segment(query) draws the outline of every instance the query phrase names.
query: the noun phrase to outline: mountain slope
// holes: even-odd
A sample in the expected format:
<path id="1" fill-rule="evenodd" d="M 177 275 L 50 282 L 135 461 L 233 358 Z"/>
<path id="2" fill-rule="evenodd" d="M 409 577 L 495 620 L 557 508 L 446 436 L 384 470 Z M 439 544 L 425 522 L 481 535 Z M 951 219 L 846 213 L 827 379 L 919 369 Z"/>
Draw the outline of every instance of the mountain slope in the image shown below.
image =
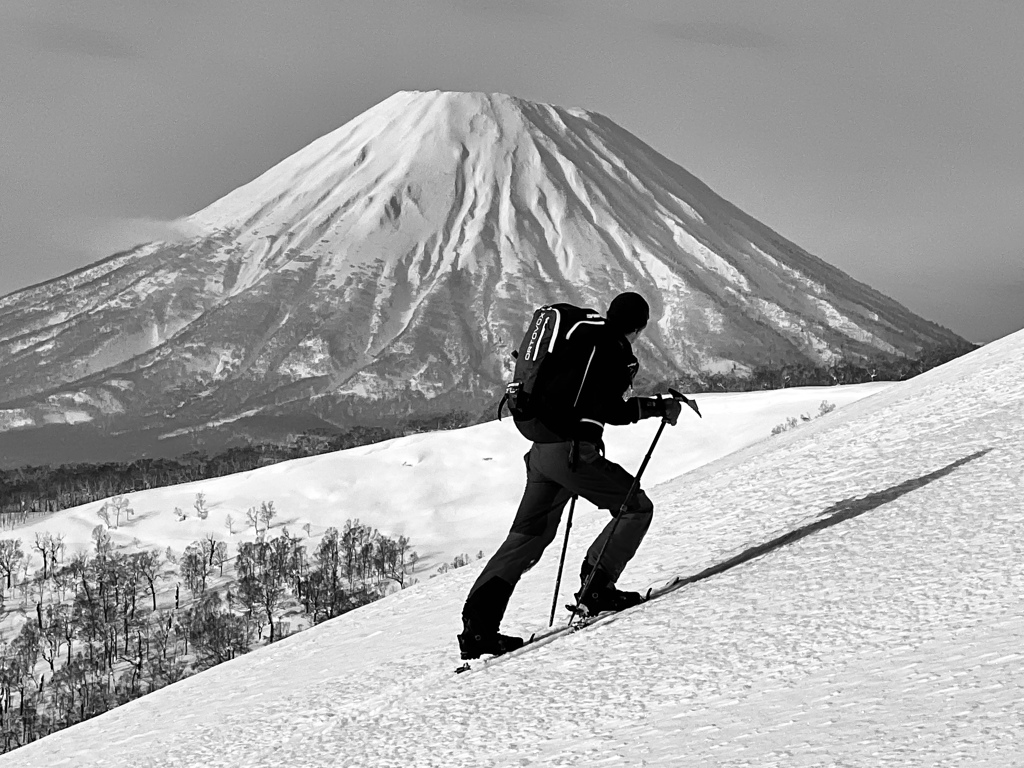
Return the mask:
<path id="1" fill-rule="evenodd" d="M 183 551 L 190 543 L 210 536 L 227 541 L 230 549 L 255 538 L 252 528 L 244 524 L 247 510 L 272 501 L 287 529 L 306 532 L 311 553 L 328 527 L 342 527 L 347 519 L 359 519 L 390 537 L 406 536 L 420 557 L 414 578 L 422 578 L 458 557 L 495 549 L 504 538 L 522 490 L 522 453 L 530 446 L 507 418 L 461 429 L 411 435 L 370 445 L 290 461 L 223 477 L 134 492 L 126 495 L 136 515 L 108 533 L 116 547 Z M 715 393 L 698 397 L 703 420 L 692 416 L 677 428 L 665 431 L 645 473 L 648 485 L 657 484 L 768 437 L 775 426 L 801 414 L 816 414 L 823 399 L 840 408 L 893 386 L 885 382 L 824 388 L 814 387 L 747 393 Z M 41 517 L 17 528 L 16 536 L 28 542 L 56 531 L 66 534 L 69 551 L 91 551 L 101 500 Z M 646 453 L 657 426 L 650 421 L 608 429 L 609 456 L 624 466 L 636 469 Z M 204 494 L 210 510 L 207 519 L 177 520 L 173 509 L 191 510 L 198 492 Z M 233 534 L 225 535 L 229 518 L 235 521 Z M 592 507 L 581 499 L 577 508 L 583 513 Z"/>
<path id="2" fill-rule="evenodd" d="M 469 678 L 452 676 L 461 603 L 479 565 L 416 586 L 0 758 L 0 766 L 83 766 L 424 765 L 729 765 L 1012 765 L 1019 755 L 1021 675 L 1024 515 L 1024 331 L 777 439 L 760 443 L 649 491 L 657 511 L 653 529 L 624 577 L 631 585 L 698 571 L 813 522 L 827 523 L 811 536 L 783 542 L 763 556 L 632 612 L 598 630 L 583 632 Z M 551 551 L 519 586 L 505 624 L 509 630 L 545 626 L 558 557 Z M 605 520 L 590 514 L 576 520 L 568 563 L 578 562 Z"/>
<path id="3" fill-rule="evenodd" d="M 340 424 L 464 408 L 476 410 L 493 399 L 510 366 L 508 357 L 533 307 L 555 299 L 602 308 L 619 290 L 639 290 L 651 300 L 654 318 L 638 350 L 648 379 L 662 380 L 701 370 L 742 370 L 766 362 L 826 362 L 841 354 L 914 354 L 926 347 L 963 341 L 798 248 L 713 193 L 697 179 L 601 115 L 486 94 L 400 92 L 187 219 L 189 242 L 147 244 L 57 280 L 0 298 L 0 431 L 83 422 L 124 434 L 148 430 L 155 440 L 259 416 L 303 414 L 311 424 Z"/>

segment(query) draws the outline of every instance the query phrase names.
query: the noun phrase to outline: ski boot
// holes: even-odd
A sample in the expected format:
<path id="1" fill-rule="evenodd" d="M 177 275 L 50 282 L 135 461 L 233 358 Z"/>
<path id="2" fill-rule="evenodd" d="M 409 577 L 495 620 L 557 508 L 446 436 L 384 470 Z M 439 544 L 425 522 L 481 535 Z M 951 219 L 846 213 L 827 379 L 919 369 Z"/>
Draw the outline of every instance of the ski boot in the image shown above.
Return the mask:
<path id="1" fill-rule="evenodd" d="M 519 637 L 500 634 L 496 629 L 476 628 L 470 620 L 464 620 L 464 631 L 458 637 L 462 660 L 476 659 L 485 654 L 499 656 L 524 646 L 524 640 Z"/>
<path id="2" fill-rule="evenodd" d="M 593 569 L 586 559 L 581 566 L 581 590 L 574 595 L 579 601 L 581 608 L 584 608 L 589 616 L 595 616 L 602 612 L 619 611 L 635 606 L 644 601 L 640 593 L 623 591 L 617 589 L 607 573 L 600 569 L 595 573 L 585 595 L 582 590 Z"/>

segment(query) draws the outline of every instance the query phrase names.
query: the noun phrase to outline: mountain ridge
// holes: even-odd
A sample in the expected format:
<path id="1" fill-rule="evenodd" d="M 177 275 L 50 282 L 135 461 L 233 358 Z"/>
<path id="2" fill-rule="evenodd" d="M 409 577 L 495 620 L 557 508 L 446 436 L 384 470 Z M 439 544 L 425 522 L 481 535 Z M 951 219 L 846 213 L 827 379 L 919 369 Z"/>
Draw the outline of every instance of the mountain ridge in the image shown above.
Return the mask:
<path id="1" fill-rule="evenodd" d="M 796 246 L 715 194 L 709 187 L 604 116 L 491 93 L 399 92 L 183 221 L 196 235 L 181 243 L 149 242 L 53 281 L 0 298 L 0 432 L 83 422 L 121 433 L 145 429 L 163 437 L 263 415 L 313 414 L 328 426 L 486 403 L 511 370 L 509 356 L 533 306 L 565 299 L 601 310 L 616 292 L 638 289 L 652 304 L 652 322 L 637 350 L 648 380 L 671 380 L 693 372 L 747 370 L 764 363 L 821 363 L 844 356 L 911 355 L 930 346 L 964 341 Z"/>

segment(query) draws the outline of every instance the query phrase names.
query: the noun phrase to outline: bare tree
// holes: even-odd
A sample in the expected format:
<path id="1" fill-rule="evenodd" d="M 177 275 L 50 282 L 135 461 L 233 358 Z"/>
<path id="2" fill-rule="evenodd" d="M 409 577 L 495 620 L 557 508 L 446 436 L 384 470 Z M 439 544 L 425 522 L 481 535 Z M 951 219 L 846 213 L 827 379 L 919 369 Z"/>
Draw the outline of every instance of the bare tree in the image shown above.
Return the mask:
<path id="1" fill-rule="evenodd" d="M 211 532 L 206 535 L 202 543 L 202 548 L 210 567 L 214 565 L 215 554 L 217 546 L 217 542 L 215 534 Z"/>
<path id="2" fill-rule="evenodd" d="M 153 611 L 157 611 L 157 601 L 155 589 L 155 581 L 159 576 L 162 566 L 160 552 L 156 550 L 134 553 L 138 572 L 147 580 L 152 598 Z"/>
<path id="3" fill-rule="evenodd" d="M 22 550 L 22 544 L 20 539 L 5 539 L 0 541 L 0 569 L 6 577 L 6 588 L 11 589 L 13 576 L 24 557 L 24 553 Z"/>
<path id="4" fill-rule="evenodd" d="M 62 534 L 50 535 L 49 540 L 50 554 L 49 552 L 51 571 L 55 571 L 58 560 L 62 565 L 65 551 L 66 553 L 66 546 L 63 542 L 67 534 Z"/>
<path id="5" fill-rule="evenodd" d="M 187 547 L 180 561 L 180 570 L 186 585 L 195 597 L 206 591 L 208 573 L 207 560 L 201 543 L 195 542 Z"/>
<path id="6" fill-rule="evenodd" d="M 94 527 L 92 532 L 92 536 L 95 546 L 98 558 L 102 559 L 108 555 L 113 550 L 112 538 L 102 525 Z"/>
<path id="7" fill-rule="evenodd" d="M 259 514 L 259 510 L 255 507 L 250 507 L 246 512 L 246 518 L 248 523 L 253 526 L 255 532 L 258 536 L 259 532 L 259 523 L 260 519 Z"/>
<path id="8" fill-rule="evenodd" d="M 18 588 L 22 596 L 22 605 L 26 603 L 29 593 L 31 589 L 32 583 L 29 579 L 29 575 L 32 567 L 32 555 L 29 553 L 21 559 L 19 570 L 22 575 Z"/>
<path id="9" fill-rule="evenodd" d="M 43 563 L 42 576 L 44 580 L 48 579 L 50 574 L 50 555 L 51 549 L 50 540 L 52 536 L 49 532 L 41 533 L 36 532 L 35 537 L 34 549 L 38 551 L 42 556 Z"/>
<path id="10" fill-rule="evenodd" d="M 116 523 L 115 527 L 119 527 L 122 515 L 127 519 L 135 512 L 130 506 L 130 503 L 127 497 L 119 495 L 110 499 L 109 503 L 114 515 Z"/>
<path id="11" fill-rule="evenodd" d="M 211 666 L 228 660 L 249 650 L 249 638 L 245 619 L 223 608 L 220 596 L 215 592 L 204 596 L 186 612 L 186 623 L 195 654 L 202 665 Z"/>
<path id="12" fill-rule="evenodd" d="M 237 564 L 239 577 L 238 586 L 239 597 L 258 624 L 262 624 L 259 618 L 262 614 L 270 628 L 269 642 L 274 642 L 276 636 L 274 622 L 274 614 L 284 597 L 289 574 L 289 543 L 276 540 L 271 542 L 243 543 L 239 545 Z"/>
<path id="13" fill-rule="evenodd" d="M 219 565 L 220 571 L 220 575 L 223 576 L 224 565 L 229 559 L 229 553 L 227 544 L 222 541 L 217 543 L 213 555 L 213 564 Z"/>
<path id="14" fill-rule="evenodd" d="M 261 522 L 263 522 L 265 530 L 271 528 L 271 522 L 277 513 L 274 507 L 273 501 L 263 502 L 259 512 L 259 518 Z"/>
<path id="15" fill-rule="evenodd" d="M 67 598 L 67 594 L 74 588 L 77 581 L 77 574 L 72 571 L 69 567 L 66 566 L 54 572 L 53 581 L 57 596 L 59 602 L 64 602 Z"/>
<path id="16" fill-rule="evenodd" d="M 68 614 L 68 607 L 59 603 L 47 606 L 45 613 L 45 620 L 43 620 L 43 611 L 39 610 L 40 648 L 40 653 L 49 666 L 52 675 L 55 671 L 55 662 L 60 653 L 60 649 L 64 641 L 65 633 L 65 626 L 70 620 Z"/>

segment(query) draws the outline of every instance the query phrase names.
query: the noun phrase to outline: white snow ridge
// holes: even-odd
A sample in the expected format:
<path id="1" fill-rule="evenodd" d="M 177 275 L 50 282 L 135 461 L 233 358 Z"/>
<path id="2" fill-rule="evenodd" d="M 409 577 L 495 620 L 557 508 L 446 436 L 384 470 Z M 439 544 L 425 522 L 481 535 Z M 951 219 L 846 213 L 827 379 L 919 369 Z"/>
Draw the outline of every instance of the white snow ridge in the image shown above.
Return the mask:
<path id="1" fill-rule="evenodd" d="M 648 490 L 657 507 L 651 533 L 622 579 L 627 588 L 713 569 L 712 575 L 607 622 L 470 674 L 455 676 L 460 605 L 481 564 L 458 569 L 0 757 L 2 766 L 696 766 L 926 766 L 1021 765 L 1024 697 L 1024 344 L 1022 331 L 949 364 Z M 503 627 L 527 633 L 546 626 L 558 557 L 556 545 L 519 586 Z M 604 516 L 589 512 L 576 517 L 561 601 L 575 588 L 575 570 Z"/>

